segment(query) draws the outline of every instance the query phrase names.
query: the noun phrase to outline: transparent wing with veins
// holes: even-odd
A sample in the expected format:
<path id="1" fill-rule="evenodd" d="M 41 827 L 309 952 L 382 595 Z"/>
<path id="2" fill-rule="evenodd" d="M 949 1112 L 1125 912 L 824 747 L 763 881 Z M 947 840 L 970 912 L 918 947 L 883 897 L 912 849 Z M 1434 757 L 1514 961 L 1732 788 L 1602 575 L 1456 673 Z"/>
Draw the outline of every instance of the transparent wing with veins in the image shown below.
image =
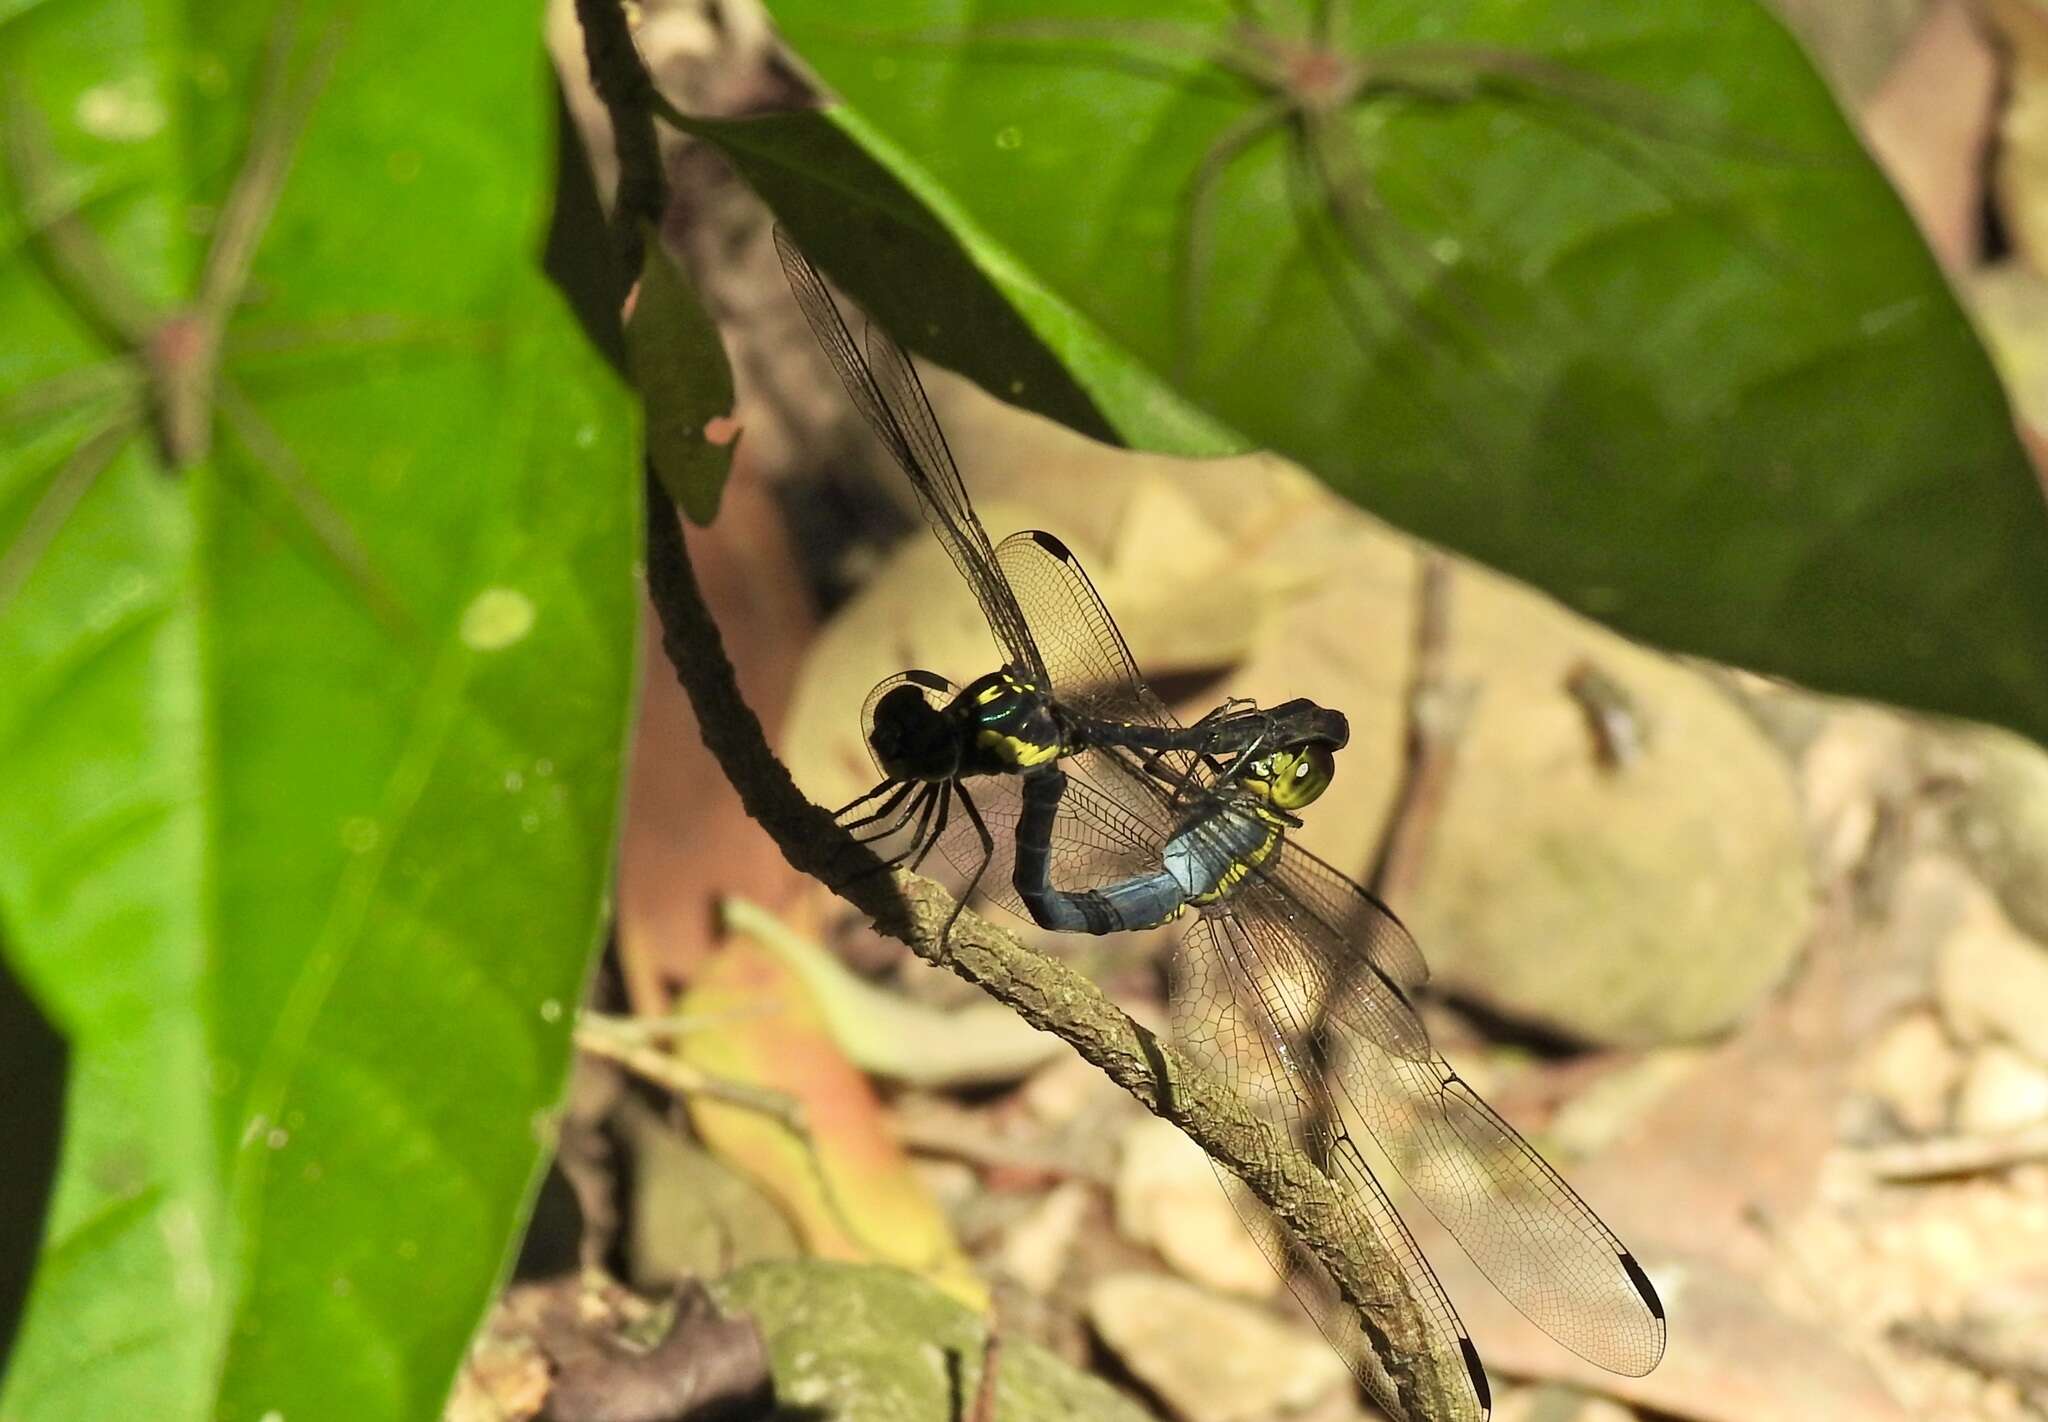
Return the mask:
<path id="1" fill-rule="evenodd" d="M 856 408 L 909 479 L 925 517 L 976 596 L 1007 662 L 1043 679 L 1047 673 L 1024 616 L 998 568 L 995 551 L 970 502 L 962 478 L 909 356 L 878 326 L 867 326 L 864 356 L 817 271 L 779 226 L 774 235 L 780 260 L 796 300 Z"/>

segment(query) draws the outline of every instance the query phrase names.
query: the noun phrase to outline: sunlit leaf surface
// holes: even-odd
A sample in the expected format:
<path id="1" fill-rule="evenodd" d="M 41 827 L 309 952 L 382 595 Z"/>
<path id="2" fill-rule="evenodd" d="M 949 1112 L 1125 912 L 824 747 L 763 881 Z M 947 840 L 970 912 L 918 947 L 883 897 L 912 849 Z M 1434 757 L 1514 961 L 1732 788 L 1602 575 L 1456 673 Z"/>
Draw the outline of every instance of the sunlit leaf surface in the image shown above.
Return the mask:
<path id="1" fill-rule="evenodd" d="M 437 1412 L 464 1341 L 499 1275 L 539 1162 L 607 877 L 631 665 L 635 523 L 630 409 L 536 270 L 553 152 L 535 6 L 457 13 L 397 4 L 177 6 L 133 0 L 51 0 L 0 21 L 6 180 L 0 187 L 0 474 L 0 938 L 74 1054 L 64 1158 L 28 1321 L 8 1366 L 0 1414 L 35 1419 L 314 1417 L 417 1418 Z"/>
<path id="2" fill-rule="evenodd" d="M 1168 382 L 1221 424 L 1305 462 L 1337 489 L 1409 529 L 1490 562 L 1633 634 L 1835 690 L 1997 720 L 2048 736 L 2048 523 L 1988 363 L 1912 227 L 1791 40 L 1753 0 L 1690 0 L 1644 7 L 1571 0 L 1240 7 L 1123 0 L 1106 6 L 1041 0 L 898 0 L 852 13 L 828 0 L 774 0 L 790 41 L 847 103 L 833 115 L 940 218 L 1002 291 L 1045 294 L 1017 307 L 1056 351 L 1049 311 L 1071 311 L 1133 370 Z M 1095 382 L 1106 418 L 1127 433 L 1109 384 Z"/>

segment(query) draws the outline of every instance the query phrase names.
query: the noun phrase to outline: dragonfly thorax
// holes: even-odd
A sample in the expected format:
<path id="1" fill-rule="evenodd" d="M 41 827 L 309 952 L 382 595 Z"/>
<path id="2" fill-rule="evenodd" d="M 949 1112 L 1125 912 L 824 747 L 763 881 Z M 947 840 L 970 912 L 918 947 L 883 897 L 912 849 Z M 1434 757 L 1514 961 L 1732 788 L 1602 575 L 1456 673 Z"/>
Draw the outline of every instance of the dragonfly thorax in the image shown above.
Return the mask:
<path id="1" fill-rule="evenodd" d="M 1056 760 L 1066 748 L 1066 732 L 1045 690 L 1023 673 L 1009 667 L 972 681 L 956 699 L 971 727 L 972 745 L 962 773 L 997 774 L 1018 772 Z"/>
<path id="2" fill-rule="evenodd" d="M 970 776 L 1013 774 L 1053 761 L 1067 749 L 1065 728 L 1047 696 L 1024 674 L 1007 669 L 981 677 L 942 704 L 932 693 L 946 683 L 931 673 L 907 673 L 893 685 L 885 682 L 870 702 L 868 740 L 885 776 L 896 781 L 948 781 Z"/>

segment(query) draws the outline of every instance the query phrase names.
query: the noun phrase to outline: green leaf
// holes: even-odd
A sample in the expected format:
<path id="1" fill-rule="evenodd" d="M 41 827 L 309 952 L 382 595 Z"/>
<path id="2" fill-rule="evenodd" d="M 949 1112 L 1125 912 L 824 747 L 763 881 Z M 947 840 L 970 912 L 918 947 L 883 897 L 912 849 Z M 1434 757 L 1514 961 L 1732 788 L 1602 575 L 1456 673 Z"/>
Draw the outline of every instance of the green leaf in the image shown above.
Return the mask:
<path id="1" fill-rule="evenodd" d="M 715 516 L 734 453 L 737 436 L 715 442 L 706 431 L 709 421 L 733 415 L 734 384 L 718 328 L 706 313 L 687 279 L 650 229 L 643 242 L 645 257 L 633 311 L 624 331 L 629 362 L 642 402 L 649 459 L 664 488 L 693 522 L 707 526 Z"/>
<path id="2" fill-rule="evenodd" d="M 1193 456 L 1241 452 L 1244 440 L 1189 405 L 1165 383 L 1106 340 L 1086 316 L 1043 286 L 984 233 L 969 232 L 964 214 L 950 209 L 943 223 L 935 214 L 947 198 L 939 191 L 913 192 L 896 174 L 915 180 L 915 168 L 896 159 L 887 167 L 868 154 L 885 150 L 880 135 L 855 126 L 855 140 L 839 129 L 859 122 L 843 110 L 828 117 L 811 111 L 732 121 L 672 115 L 677 126 L 717 144 L 819 265 L 902 343 L 970 378 L 1002 399 L 1031 408 L 1092 437 Z"/>
<path id="3" fill-rule="evenodd" d="M 1380 0 L 1334 8 L 1342 30 L 1319 49 L 1302 13 L 1160 0 L 900 0 L 850 13 L 830 0 L 774 0 L 772 8 L 797 50 L 846 101 L 833 117 L 933 213 L 980 266 L 1083 321 L 1131 370 L 1167 381 L 1213 419 L 1310 466 L 1337 490 L 1414 532 L 1503 568 L 1632 634 L 1836 691 L 1997 720 L 2048 738 L 2048 521 L 1989 364 L 1910 223 L 1793 42 L 1754 0 L 1615 6 L 1603 0 Z M 1129 431 L 1109 385 L 1090 386 L 1111 424 Z M 1041 308 L 1017 309 L 1056 352 Z"/>
<path id="4" fill-rule="evenodd" d="M 29 1315 L 7 1368 L 0 1417 L 302 1418 L 434 1416 L 471 1330 L 507 1265 L 565 1075 L 569 1022 L 597 936 L 609 869 L 633 667 L 637 480 L 630 404 L 536 268 L 553 146 L 535 6 L 458 13 L 395 3 L 173 6 L 148 0 L 47 0 L 0 25 L 6 168 L 0 187 L 0 654 L 0 936 L 17 972 L 72 1050 L 63 1156 Z"/>

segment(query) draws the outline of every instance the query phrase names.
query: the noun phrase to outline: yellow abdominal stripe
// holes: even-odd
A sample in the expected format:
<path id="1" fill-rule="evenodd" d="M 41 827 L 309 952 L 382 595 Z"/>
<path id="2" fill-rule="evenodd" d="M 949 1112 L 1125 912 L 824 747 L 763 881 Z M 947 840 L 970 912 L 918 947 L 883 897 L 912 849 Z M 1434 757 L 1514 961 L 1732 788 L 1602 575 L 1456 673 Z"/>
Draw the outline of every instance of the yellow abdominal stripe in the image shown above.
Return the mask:
<path id="1" fill-rule="evenodd" d="M 1226 897 L 1241 883 L 1250 872 L 1270 858 L 1279 842 L 1279 828 L 1267 820 L 1267 832 L 1263 840 L 1252 850 L 1236 859 L 1208 892 L 1193 897 L 1189 902 L 1205 906 Z"/>

